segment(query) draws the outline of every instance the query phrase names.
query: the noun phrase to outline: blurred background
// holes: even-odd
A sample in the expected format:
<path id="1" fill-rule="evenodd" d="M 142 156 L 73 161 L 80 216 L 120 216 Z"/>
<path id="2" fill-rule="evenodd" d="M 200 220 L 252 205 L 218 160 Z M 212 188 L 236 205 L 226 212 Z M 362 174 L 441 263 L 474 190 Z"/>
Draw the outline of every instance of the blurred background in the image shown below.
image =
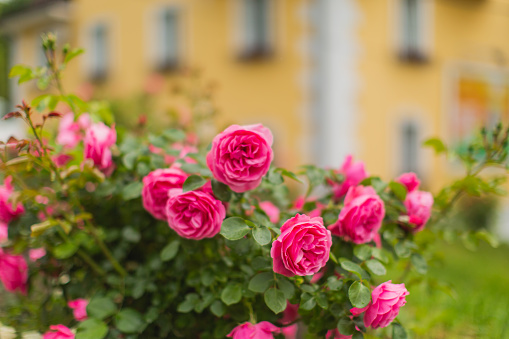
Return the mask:
<path id="1" fill-rule="evenodd" d="M 64 87 L 84 99 L 112 99 L 117 121 L 129 125 L 146 116 L 155 129 L 175 119 L 184 125 L 193 113 L 213 119 L 199 134 L 212 136 L 229 124 L 263 123 L 274 131 L 277 165 L 295 169 L 306 162 L 337 168 L 348 153 L 365 162 L 369 173 L 389 179 L 409 170 L 418 173 L 428 189 L 434 192 L 452 177 L 461 174 L 461 167 L 420 147 L 425 138 L 436 137 L 458 147 L 482 126 L 492 127 L 498 121 L 509 122 L 509 4 L 509 0 L 105 0 L 0 0 L 0 113 L 5 114 L 24 98 L 32 99 L 41 93 L 33 82 L 18 85 L 7 77 L 10 67 L 19 63 L 34 66 L 46 64 L 39 37 L 46 32 L 55 32 L 60 42 L 87 50 L 65 70 Z M 450 286 L 437 286 L 431 291 L 413 291 L 408 302 L 410 327 L 421 338 L 509 338 L 509 249 L 504 245 L 495 250 L 485 246 L 475 247 L 452 242 L 441 245 L 443 255 L 431 272 L 450 280 Z M 452 222 L 463 227 L 492 229 L 503 239 L 509 239 L 509 204 L 507 200 L 470 199 L 462 201 Z M 13 121 L 0 121 L 1 140 L 25 134 L 22 126 Z"/>

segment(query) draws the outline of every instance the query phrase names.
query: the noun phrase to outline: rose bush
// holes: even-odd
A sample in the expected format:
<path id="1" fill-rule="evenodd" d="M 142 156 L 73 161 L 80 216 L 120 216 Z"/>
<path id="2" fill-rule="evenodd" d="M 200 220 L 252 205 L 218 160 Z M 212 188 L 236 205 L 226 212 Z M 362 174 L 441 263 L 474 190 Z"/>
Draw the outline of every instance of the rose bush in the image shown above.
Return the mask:
<path id="1" fill-rule="evenodd" d="M 362 338 L 364 333 L 385 335 L 390 327 L 394 338 L 406 338 L 406 332 L 398 314 L 403 312 L 408 290 L 415 281 L 423 281 L 432 258 L 432 242 L 451 235 L 494 243 L 493 237 L 483 230 L 465 232 L 451 229 L 444 218 L 453 204 L 464 194 L 478 195 L 500 193 L 501 178 L 478 176 L 489 165 L 507 165 L 507 132 L 500 126 L 472 141 L 467 152 L 456 155 L 465 163 L 466 175 L 434 195 L 423 191 L 416 174 L 406 174 L 388 182 L 366 173 L 364 164 L 348 156 L 339 170 L 306 165 L 296 173 L 273 166 L 272 132 L 264 125 L 230 126 L 216 136 L 208 149 L 207 141 L 197 140 L 194 125 L 182 129 L 179 121 L 172 127 L 155 132 L 148 131 L 144 117 L 132 131 L 123 127 L 103 102 L 84 102 L 75 95 L 62 92 L 42 95 L 6 115 L 5 119 L 23 119 L 33 136 L 22 140 L 10 139 L 3 147 L 0 164 L 5 185 L 0 187 L 0 279 L 9 296 L 1 303 L 0 322 L 21 331 L 37 331 L 47 338 L 202 338 L 291 338 L 305 331 L 309 338 Z M 48 66 L 37 70 L 17 65 L 10 74 L 21 77 L 20 82 L 35 79 L 41 84 L 52 83 L 61 89 L 61 70 L 81 51 L 64 48 L 60 56 L 52 36 L 43 39 Z M 439 153 L 454 153 L 436 138 L 425 142 Z"/>

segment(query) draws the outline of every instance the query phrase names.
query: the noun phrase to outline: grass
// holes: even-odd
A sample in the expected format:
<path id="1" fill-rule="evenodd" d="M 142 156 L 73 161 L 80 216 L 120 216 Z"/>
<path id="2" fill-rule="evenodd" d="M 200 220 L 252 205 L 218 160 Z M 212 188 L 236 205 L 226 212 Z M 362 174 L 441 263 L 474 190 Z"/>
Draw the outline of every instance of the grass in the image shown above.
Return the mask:
<path id="1" fill-rule="evenodd" d="M 418 338 L 450 339 L 459 338 L 509 338 L 509 246 L 504 245 L 494 249 L 485 244 L 480 245 L 476 251 L 469 251 L 459 244 L 452 245 L 444 243 L 440 248 L 443 255 L 443 261 L 440 265 L 430 268 L 429 276 L 446 283 L 453 289 L 450 293 L 445 293 L 446 289 L 436 285 L 420 283 L 409 287 L 411 293 L 407 298 L 407 304 L 401 311 L 400 319 L 404 325 L 412 331 L 411 337 Z"/>

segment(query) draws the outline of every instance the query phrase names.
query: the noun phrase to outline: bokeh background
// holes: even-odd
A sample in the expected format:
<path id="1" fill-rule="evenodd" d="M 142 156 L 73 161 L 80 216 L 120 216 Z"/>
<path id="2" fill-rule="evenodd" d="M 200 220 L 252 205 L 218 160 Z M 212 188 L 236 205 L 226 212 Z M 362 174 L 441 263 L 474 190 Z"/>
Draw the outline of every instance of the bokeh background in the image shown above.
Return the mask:
<path id="1" fill-rule="evenodd" d="M 41 47 L 41 34 L 49 32 L 56 34 L 61 44 L 67 43 L 87 50 L 65 70 L 64 84 L 67 91 L 85 99 L 109 99 L 104 104 L 114 111 L 117 124 L 134 127 L 143 118 L 152 129 L 199 120 L 198 135 L 206 140 L 229 124 L 264 123 L 275 133 L 276 165 L 296 169 L 307 162 L 337 168 L 348 153 L 365 162 L 369 173 L 389 179 L 409 170 L 418 173 L 428 190 L 434 191 L 462 171 L 457 163 L 437 157 L 420 146 L 426 138 L 437 137 L 458 148 L 481 127 L 509 121 L 509 0 L 66 0 L 0 0 L 0 113 L 5 114 L 24 98 L 31 99 L 41 94 L 35 83 L 29 82 L 19 86 L 6 75 L 15 63 L 41 67 L 46 63 Z M 437 244 L 438 255 L 431 268 L 430 279 L 439 277 L 449 283 L 440 285 L 414 283 L 401 319 L 417 338 L 509 338 L 509 248 L 503 244 L 497 249 L 456 239 Z M 509 202 L 505 199 L 479 199 L 462 200 L 449 222 L 456 227 L 493 230 L 503 242 L 509 240 Z M 20 137 L 27 132 L 14 120 L 0 122 L 0 138 L 5 141 L 12 135 Z"/>

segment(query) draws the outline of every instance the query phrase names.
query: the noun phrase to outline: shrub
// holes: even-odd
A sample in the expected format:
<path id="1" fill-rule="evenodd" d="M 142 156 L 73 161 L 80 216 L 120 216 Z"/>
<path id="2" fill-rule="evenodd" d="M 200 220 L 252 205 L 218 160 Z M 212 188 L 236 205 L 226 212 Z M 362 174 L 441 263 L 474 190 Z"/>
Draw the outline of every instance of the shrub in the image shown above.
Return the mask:
<path id="1" fill-rule="evenodd" d="M 272 166 L 272 132 L 262 125 L 231 126 L 214 138 L 208 150 L 197 148 L 182 129 L 168 129 L 156 135 L 139 128 L 134 134 L 118 129 L 103 106 L 82 101 L 76 95 L 64 93 L 60 80 L 63 68 L 82 51 L 65 48 L 57 53 L 53 36 L 47 36 L 43 43 L 48 62 L 43 68 L 14 67 L 10 75 L 19 77 L 19 83 L 35 79 L 42 89 L 51 83 L 60 91 L 56 94 L 44 94 L 5 116 L 24 120 L 34 138 L 10 141 L 4 145 L 1 165 L 5 183 L 0 188 L 0 212 L 3 233 L 0 260 L 0 277 L 6 289 L 16 294 L 4 300 L 1 322 L 20 331 L 35 330 L 46 333 L 47 338 L 74 337 L 73 328 L 77 338 L 209 338 L 293 335 L 299 322 L 316 337 L 359 338 L 372 329 L 392 326 L 393 338 L 406 338 L 406 331 L 396 318 L 408 292 L 404 283 L 409 274 L 426 275 L 431 243 L 453 231 L 476 242 L 480 238 L 495 245 L 495 239 L 484 230 L 466 231 L 447 229 L 447 213 L 462 194 L 477 196 L 500 193 L 501 178 L 483 178 L 478 175 L 487 167 L 507 165 L 507 132 L 499 125 L 492 131 L 483 131 L 460 158 L 466 169 L 466 176 L 441 190 L 436 196 L 420 190 L 420 181 L 412 172 L 388 182 L 367 174 L 362 163 L 348 157 L 338 171 L 306 165 L 296 173 Z M 432 138 L 425 143 L 439 153 L 454 156 L 441 141 Z M 306 194 L 293 199 L 287 180 L 306 187 Z M 400 262 L 405 268 L 402 277 L 387 277 L 387 269 Z M 44 129 L 47 121 L 61 119 L 57 137 Z M 63 102 L 74 112 L 63 115 L 55 110 Z"/>

